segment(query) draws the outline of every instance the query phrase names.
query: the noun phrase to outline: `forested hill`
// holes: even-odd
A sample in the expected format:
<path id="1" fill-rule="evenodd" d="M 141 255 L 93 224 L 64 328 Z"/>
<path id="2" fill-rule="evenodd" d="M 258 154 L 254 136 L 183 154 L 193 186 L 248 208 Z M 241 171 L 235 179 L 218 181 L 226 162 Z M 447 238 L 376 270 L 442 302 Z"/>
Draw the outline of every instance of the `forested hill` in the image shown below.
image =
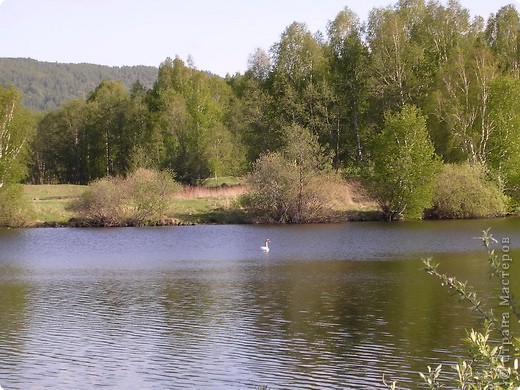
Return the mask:
<path id="1" fill-rule="evenodd" d="M 27 107 L 34 110 L 43 111 L 55 109 L 65 102 L 78 98 L 85 98 L 89 92 L 93 91 L 103 80 L 119 80 L 129 88 L 138 80 L 146 89 L 151 88 L 157 78 L 158 68 L 149 66 L 133 66 L 113 67 L 90 64 L 68 64 L 43 62 L 27 58 L 0 58 L 0 84 L 5 86 L 12 85 L 20 92 L 23 101 Z"/>

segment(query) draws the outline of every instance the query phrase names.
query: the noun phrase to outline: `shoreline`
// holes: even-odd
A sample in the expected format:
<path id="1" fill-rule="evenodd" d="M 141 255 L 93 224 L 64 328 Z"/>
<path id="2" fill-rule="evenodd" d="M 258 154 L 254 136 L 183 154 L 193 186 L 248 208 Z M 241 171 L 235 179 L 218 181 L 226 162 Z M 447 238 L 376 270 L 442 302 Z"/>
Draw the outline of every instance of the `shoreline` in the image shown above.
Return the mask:
<path id="1" fill-rule="evenodd" d="M 238 200 L 245 190 L 242 186 L 204 187 L 187 187 L 171 199 L 171 210 L 159 220 L 153 221 L 113 221 L 109 223 L 78 218 L 69 208 L 70 204 L 81 196 L 88 187 L 76 185 L 23 185 L 24 193 L 31 211 L 22 223 L 11 228 L 71 228 L 120 227 L 174 226 L 215 225 L 241 225 L 256 224 L 250 220 L 245 210 L 239 206 Z M 382 213 L 378 208 L 376 203 L 368 198 L 353 185 L 348 185 L 345 190 L 349 192 L 349 201 L 337 209 L 329 218 L 307 223 L 312 224 L 343 223 L 371 221 L 384 221 Z M 444 220 L 486 219 L 518 217 L 519 213 L 481 218 L 449 218 L 443 219 L 428 217 L 419 219 L 423 221 Z"/>
<path id="2" fill-rule="evenodd" d="M 53 228 L 135 228 L 158 227 L 190 226 L 229 225 L 285 225 L 283 224 L 257 224 L 246 220 L 224 221 L 216 221 L 218 220 L 193 222 L 170 219 L 144 224 L 120 223 L 122 224 L 106 224 L 83 221 L 74 218 L 67 222 L 47 221 L 38 222 L 29 225 L 16 227 L 11 227 L 11 229 Z M 450 221 L 497 220 L 498 219 L 519 218 L 520 214 L 510 214 L 498 216 L 475 218 L 425 218 L 413 220 L 397 220 L 389 222 L 382 217 L 382 212 L 375 212 L 357 213 L 349 215 L 345 218 L 335 218 L 325 221 L 306 222 L 301 224 L 313 225 L 332 224 L 343 224 L 363 222 L 384 222 L 393 223 L 414 221 L 421 222 Z M 293 224 L 284 224 L 287 225 L 295 225 Z"/>

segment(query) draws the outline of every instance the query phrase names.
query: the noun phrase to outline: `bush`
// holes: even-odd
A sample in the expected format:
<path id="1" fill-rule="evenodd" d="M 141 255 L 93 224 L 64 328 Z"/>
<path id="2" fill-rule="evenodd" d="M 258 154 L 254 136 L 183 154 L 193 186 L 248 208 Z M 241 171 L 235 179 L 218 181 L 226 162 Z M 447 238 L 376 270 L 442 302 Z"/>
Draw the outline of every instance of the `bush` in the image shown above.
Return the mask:
<path id="1" fill-rule="evenodd" d="M 334 207 L 345 190 L 345 186 L 339 175 L 333 173 L 331 161 L 319 144 L 317 137 L 308 130 L 297 125 L 293 125 L 284 128 L 287 145 L 281 153 L 270 153 L 262 156 L 256 161 L 253 171 L 248 180 L 249 192 L 243 199 L 243 204 L 248 210 L 253 221 L 257 223 L 302 223 L 328 221 L 335 215 Z"/>
<path id="2" fill-rule="evenodd" d="M 253 172 L 248 179 L 249 191 L 243 198 L 242 203 L 248 210 L 252 221 L 256 223 L 295 223 L 324 222 L 335 217 L 335 207 L 344 197 L 345 185 L 340 176 L 328 171 L 308 171 L 303 176 L 300 168 L 278 153 L 271 153 L 262 157 L 256 162 Z"/>
<path id="3" fill-rule="evenodd" d="M 92 183 L 76 203 L 72 204 L 72 208 L 77 214 L 78 223 L 95 226 L 140 226 L 157 224 L 161 222 L 168 208 L 171 195 L 180 188 L 174 181 L 169 173 L 140 169 L 126 178 L 118 177 L 112 177 L 101 179 Z"/>
<path id="4" fill-rule="evenodd" d="M 415 106 L 405 105 L 399 113 L 386 113 L 384 126 L 381 132 L 374 139 L 371 152 L 371 161 L 364 174 L 365 185 L 369 193 L 379 204 L 385 219 L 390 221 L 405 218 L 422 218 L 425 209 L 431 207 L 435 176 L 441 167 L 439 160 L 434 153 L 434 148 L 427 131 L 425 118 Z"/>
<path id="5" fill-rule="evenodd" d="M 166 212 L 168 208 L 170 198 L 172 194 L 181 188 L 173 180 L 170 172 L 160 172 L 143 169 L 139 169 L 125 180 L 125 186 L 127 189 L 129 196 L 126 200 L 127 213 L 129 211 L 128 220 L 134 225 L 142 225 L 151 222 L 159 221 Z"/>
<path id="6" fill-rule="evenodd" d="M 3 185 L 0 189 L 0 227 L 23 227 L 28 225 L 28 215 L 30 214 L 29 205 L 24 195 L 22 185 Z"/>
<path id="7" fill-rule="evenodd" d="M 437 218 L 477 218 L 497 216 L 505 214 L 506 210 L 507 200 L 506 196 L 501 192 L 497 185 L 488 179 L 484 170 L 480 165 L 462 164 L 451 164 L 445 165 L 441 173 L 437 176 L 434 191 L 434 205 L 430 216 Z"/>

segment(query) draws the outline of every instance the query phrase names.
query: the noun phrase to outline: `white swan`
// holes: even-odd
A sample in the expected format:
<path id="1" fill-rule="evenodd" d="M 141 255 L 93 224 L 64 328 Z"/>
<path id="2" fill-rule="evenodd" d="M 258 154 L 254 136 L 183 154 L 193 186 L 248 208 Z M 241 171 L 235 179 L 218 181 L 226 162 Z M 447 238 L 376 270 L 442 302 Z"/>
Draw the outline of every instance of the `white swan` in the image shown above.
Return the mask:
<path id="1" fill-rule="evenodd" d="M 268 238 L 265 242 L 265 246 L 262 246 L 260 249 L 265 252 L 269 252 L 270 248 L 269 249 L 269 244 L 270 240 Z"/>

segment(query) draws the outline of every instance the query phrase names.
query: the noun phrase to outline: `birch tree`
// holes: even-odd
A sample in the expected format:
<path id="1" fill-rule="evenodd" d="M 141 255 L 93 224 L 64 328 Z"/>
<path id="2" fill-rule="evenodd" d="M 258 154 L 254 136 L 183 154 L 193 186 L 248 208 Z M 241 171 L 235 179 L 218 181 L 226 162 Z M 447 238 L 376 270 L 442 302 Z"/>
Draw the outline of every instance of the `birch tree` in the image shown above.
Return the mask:
<path id="1" fill-rule="evenodd" d="M 389 110 L 398 110 L 406 103 L 412 103 L 417 82 L 415 71 L 422 61 L 423 53 L 420 47 L 410 40 L 410 29 L 404 16 L 390 8 L 380 8 L 371 11 L 367 26 L 367 39 L 371 55 L 371 65 L 370 69 L 372 73 L 371 84 L 372 93 L 379 102 L 379 107 L 382 112 Z"/>
<path id="2" fill-rule="evenodd" d="M 24 154 L 28 140 L 33 128 L 33 124 L 29 114 L 22 105 L 18 92 L 13 87 L 5 88 L 0 87 L 0 188 L 4 187 L 5 185 L 19 181 L 24 173 L 25 167 L 23 163 Z"/>
<path id="3" fill-rule="evenodd" d="M 368 50 L 362 39 L 361 25 L 355 13 L 346 7 L 328 25 L 328 44 L 330 55 L 332 84 L 335 92 L 336 101 L 334 105 L 335 117 L 334 125 L 330 127 L 331 132 L 330 139 L 331 146 L 334 153 L 334 164 L 337 169 L 341 159 L 351 164 L 355 162 L 359 165 L 363 160 L 364 148 L 362 136 L 363 117 L 367 99 L 367 85 Z"/>
<path id="4" fill-rule="evenodd" d="M 497 76 L 496 66 L 489 49 L 484 46 L 471 46 L 466 48 L 460 47 L 450 63 L 440 72 L 438 89 L 432 94 L 433 100 L 433 113 L 444 126 L 451 141 L 451 150 L 446 150 L 444 157 L 449 161 L 467 161 L 471 163 L 485 164 L 489 140 L 494 130 L 493 122 L 489 118 L 488 108 L 490 93 L 490 85 Z"/>
<path id="5" fill-rule="evenodd" d="M 501 8 L 498 12 L 490 17 L 487 24 L 485 35 L 487 41 L 498 61 L 500 70 L 504 73 L 508 73 L 517 78 L 520 76 L 520 15 L 512 4 Z"/>
<path id="6" fill-rule="evenodd" d="M 520 80 L 510 76 L 503 76 L 494 81 L 491 87 L 489 104 L 490 118 L 496 129 L 489 143 L 487 164 L 496 172 L 499 183 L 503 189 L 508 195 L 513 196 L 516 200 L 520 200 L 520 172 L 518 168 L 520 165 L 520 113 L 518 108 L 520 107 Z"/>
<path id="7" fill-rule="evenodd" d="M 318 36 L 313 35 L 304 23 L 292 23 L 283 33 L 279 42 L 272 46 L 273 63 L 272 80 L 273 109 L 279 129 L 295 124 L 307 128 L 322 139 L 327 140 L 331 125 L 331 106 L 334 102 L 331 89 L 327 79 L 327 64 L 322 43 Z"/>

